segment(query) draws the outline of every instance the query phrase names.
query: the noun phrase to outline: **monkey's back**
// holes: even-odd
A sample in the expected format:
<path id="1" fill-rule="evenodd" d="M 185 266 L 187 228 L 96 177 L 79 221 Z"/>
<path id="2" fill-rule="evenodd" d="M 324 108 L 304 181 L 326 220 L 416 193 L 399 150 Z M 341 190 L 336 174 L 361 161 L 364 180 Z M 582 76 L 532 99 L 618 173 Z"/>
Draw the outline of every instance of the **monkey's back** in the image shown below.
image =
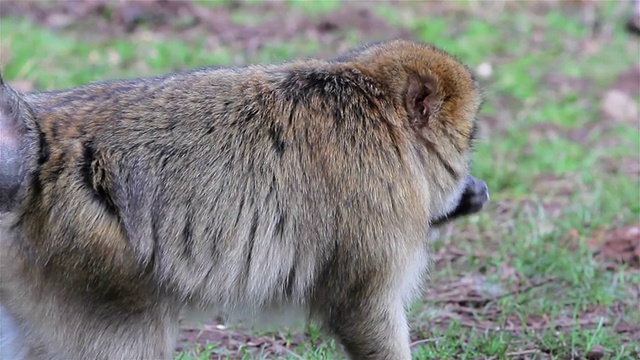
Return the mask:
<path id="1" fill-rule="evenodd" d="M 336 287 L 337 280 L 342 290 L 356 285 L 366 273 L 375 276 L 384 267 L 400 268 L 419 257 L 426 267 L 425 238 L 428 224 L 426 179 L 412 144 L 411 132 L 387 115 L 399 107 L 383 84 L 345 64 L 311 61 L 276 66 L 197 71 L 150 79 L 100 83 L 74 89 L 26 96 L 42 129 L 40 166 L 33 175 L 32 199 L 37 199 L 37 211 L 31 211 L 43 227 L 62 229 L 59 247 L 68 250 L 91 246 L 103 258 L 118 257 L 125 250 L 141 266 L 130 272 L 152 273 L 152 280 L 200 306 L 242 304 L 251 307 L 267 306 L 283 300 L 302 303 L 311 296 Z M 71 234 L 68 230 L 81 223 L 89 234 Z M 311 295 L 311 283 L 319 284 Z M 55 214 L 64 213 L 69 215 L 58 219 Z M 68 266 L 62 258 L 59 266 Z"/>

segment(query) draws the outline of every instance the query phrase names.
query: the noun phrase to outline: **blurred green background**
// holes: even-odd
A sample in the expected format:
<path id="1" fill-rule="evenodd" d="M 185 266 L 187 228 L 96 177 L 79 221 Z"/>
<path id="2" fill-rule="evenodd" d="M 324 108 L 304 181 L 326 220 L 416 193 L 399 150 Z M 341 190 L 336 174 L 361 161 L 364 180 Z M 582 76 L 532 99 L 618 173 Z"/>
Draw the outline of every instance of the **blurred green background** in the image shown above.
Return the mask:
<path id="1" fill-rule="evenodd" d="M 78 1 L 3 1 L 0 5 L 0 65 L 9 84 L 23 91 L 58 89 L 100 80 L 154 75 L 211 65 L 240 65 L 312 57 L 331 58 L 355 45 L 398 37 L 430 42 L 456 55 L 474 70 L 486 91 L 481 118 L 481 136 L 474 159 L 473 174 L 487 181 L 493 198 L 485 211 L 434 231 L 435 266 L 423 297 L 410 309 L 414 358 L 471 359 L 637 359 L 640 351 L 640 117 L 640 37 L 624 30 L 631 13 L 631 3 L 626 1 L 308 1 L 241 1 L 84 0 Z M 221 319 L 206 319 L 199 326 L 186 325 L 176 357 L 181 359 L 256 358 L 340 358 L 334 342 L 323 337 L 314 326 L 273 330 L 226 324 Z"/>

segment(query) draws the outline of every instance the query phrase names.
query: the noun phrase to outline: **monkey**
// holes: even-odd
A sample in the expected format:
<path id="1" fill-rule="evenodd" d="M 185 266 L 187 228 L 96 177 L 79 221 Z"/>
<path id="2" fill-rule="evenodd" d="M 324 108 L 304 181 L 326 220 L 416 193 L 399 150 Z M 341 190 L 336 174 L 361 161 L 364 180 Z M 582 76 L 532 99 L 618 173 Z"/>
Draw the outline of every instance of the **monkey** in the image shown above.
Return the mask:
<path id="1" fill-rule="evenodd" d="M 626 31 L 632 34 L 636 35 L 640 35 L 640 0 L 632 0 L 631 8 L 630 14 L 628 14 L 627 19 L 625 26 Z"/>
<path id="2" fill-rule="evenodd" d="M 286 308 L 302 309 L 352 359 L 411 359 L 409 328 L 406 309 L 421 293 L 429 268 L 429 226 L 475 211 L 489 198 L 485 183 L 469 175 L 482 97 L 481 88 L 470 69 L 455 57 L 431 44 L 402 40 L 391 40 L 366 46 L 334 59 L 302 59 L 282 63 L 199 69 L 153 77 L 103 81 L 55 91 L 19 93 L 0 80 L 0 200 L 0 310 L 11 324 L 14 350 L 9 359 L 170 359 L 175 347 L 180 315 L 198 310 L 259 314 Z"/>
<path id="3" fill-rule="evenodd" d="M 25 107 L 24 101 L 13 91 L 4 84 L 2 76 L 0 74 L 0 120 L 0 153 L 0 165 L 3 169 L 0 172 L 0 212 L 7 211 L 12 207 L 20 184 L 24 175 L 25 169 L 22 165 L 23 156 L 22 149 L 18 146 L 20 138 L 27 136 L 26 124 L 20 121 L 22 108 Z M 26 114 L 26 119 L 30 119 L 30 114 Z"/>

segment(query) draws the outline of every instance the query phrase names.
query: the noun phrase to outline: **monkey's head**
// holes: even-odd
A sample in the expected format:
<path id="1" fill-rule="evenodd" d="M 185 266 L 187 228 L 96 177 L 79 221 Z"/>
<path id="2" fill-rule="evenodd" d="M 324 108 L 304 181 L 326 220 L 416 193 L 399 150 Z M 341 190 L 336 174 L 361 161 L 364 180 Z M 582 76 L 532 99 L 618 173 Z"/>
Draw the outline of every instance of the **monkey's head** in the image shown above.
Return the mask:
<path id="1" fill-rule="evenodd" d="M 0 212 L 10 211 L 14 206 L 26 174 L 28 161 L 32 160 L 27 154 L 33 152 L 26 149 L 37 142 L 30 133 L 29 128 L 35 127 L 31 110 L 27 103 L 22 99 L 21 95 L 5 84 L 0 74 Z"/>
<path id="2" fill-rule="evenodd" d="M 387 78 L 385 89 L 393 98 L 395 111 L 402 115 L 394 118 L 401 123 L 394 124 L 408 130 L 415 138 L 414 143 L 419 145 L 418 153 L 424 166 L 430 188 L 430 216 L 434 219 L 451 211 L 457 205 L 464 190 L 477 129 L 477 117 L 482 101 L 481 91 L 469 68 L 447 53 L 438 49 L 431 45 L 398 40 L 372 46 L 362 51 L 354 63 L 364 64 L 358 69 L 380 80 L 380 74 L 385 73 Z"/>

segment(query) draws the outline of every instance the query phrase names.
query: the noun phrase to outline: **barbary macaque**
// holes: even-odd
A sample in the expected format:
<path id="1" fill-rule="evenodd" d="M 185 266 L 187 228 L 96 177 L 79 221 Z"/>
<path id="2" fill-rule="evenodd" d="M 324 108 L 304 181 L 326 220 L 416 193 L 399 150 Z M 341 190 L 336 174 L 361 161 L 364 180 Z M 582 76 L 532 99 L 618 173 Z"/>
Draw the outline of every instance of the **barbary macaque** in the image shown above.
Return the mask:
<path id="1" fill-rule="evenodd" d="M 174 352 L 179 318 L 183 312 L 217 310 L 259 313 L 289 307 L 301 308 L 339 342 L 350 359 L 411 359 L 409 329 L 405 309 L 419 294 L 429 261 L 428 227 L 479 210 L 489 197 L 484 183 L 468 174 L 481 99 L 480 88 L 467 67 L 448 54 L 428 44 L 397 40 L 365 46 L 333 60 L 309 59 L 274 65 L 203 69 L 159 77 L 102 82 L 65 90 L 20 94 L 0 80 L 0 308 L 10 326 L 0 329 L 3 338 L 15 349 L 8 359 L 170 359 Z"/>

